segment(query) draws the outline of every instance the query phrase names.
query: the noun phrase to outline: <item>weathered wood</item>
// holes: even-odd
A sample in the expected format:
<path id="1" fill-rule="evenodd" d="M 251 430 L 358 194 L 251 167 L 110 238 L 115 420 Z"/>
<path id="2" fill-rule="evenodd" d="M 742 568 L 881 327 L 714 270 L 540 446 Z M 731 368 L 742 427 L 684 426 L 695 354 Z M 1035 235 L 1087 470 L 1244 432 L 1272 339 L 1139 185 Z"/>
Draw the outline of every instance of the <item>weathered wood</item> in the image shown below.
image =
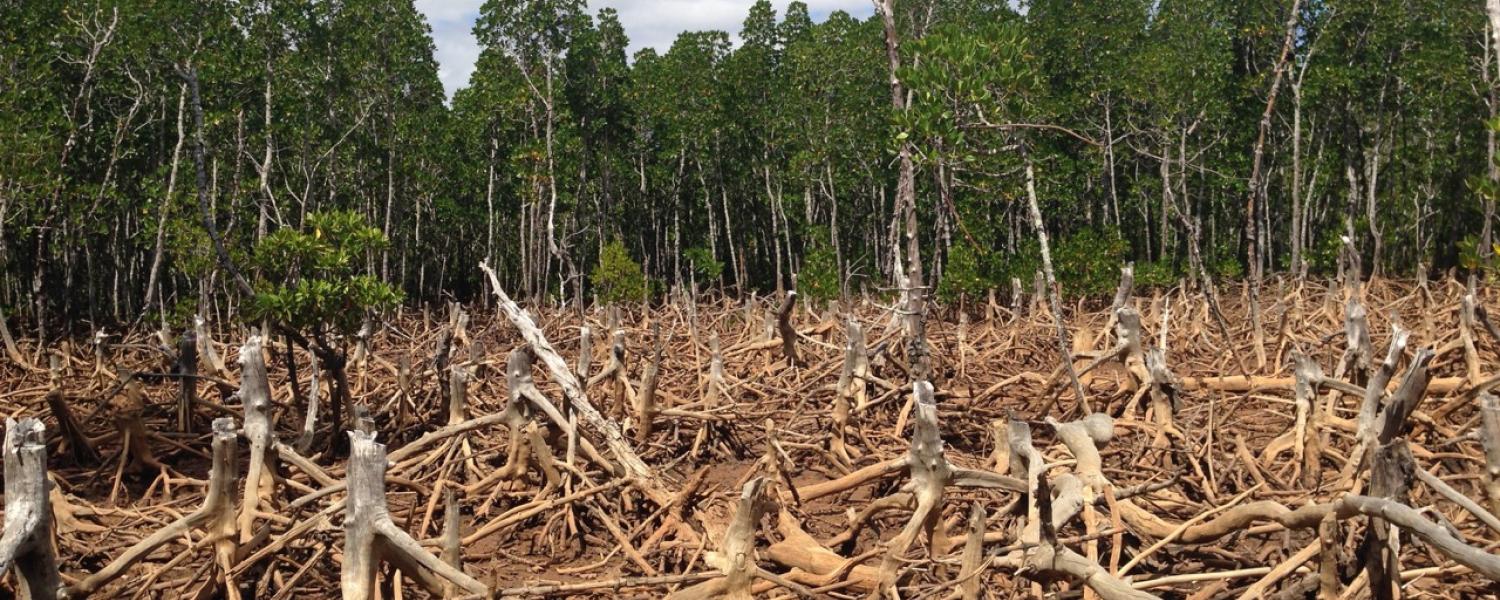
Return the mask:
<path id="1" fill-rule="evenodd" d="M 1369 585 L 1373 596 L 1376 600 L 1395 600 L 1403 597 L 1400 575 L 1399 547 L 1395 530 L 1378 516 L 1370 516 L 1364 546 L 1364 562 Z M 1410 451 L 1404 439 L 1397 439 L 1373 448 L 1371 454 L 1371 475 L 1368 495 L 1402 504 L 1406 502 L 1414 468 Z"/>
<path id="2" fill-rule="evenodd" d="M 1398 388 L 1389 395 L 1381 411 L 1381 423 L 1375 441 L 1381 444 L 1389 443 L 1405 432 L 1408 426 L 1408 420 L 1425 397 L 1429 382 L 1427 367 L 1434 355 L 1431 349 L 1425 348 L 1418 351 L 1409 365 Z"/>
<path id="3" fill-rule="evenodd" d="M 1410 333 L 1398 324 L 1393 324 L 1391 337 L 1386 357 L 1371 375 L 1367 383 L 1358 418 L 1358 436 L 1363 440 L 1367 440 L 1375 434 L 1375 423 L 1387 385 L 1394 374 L 1397 364 L 1404 352 Z"/>
<path id="4" fill-rule="evenodd" d="M 1342 359 L 1348 367 L 1363 373 L 1370 369 L 1373 352 L 1369 331 L 1367 312 L 1364 306 L 1359 300 L 1357 295 L 1351 295 L 1346 303 L 1345 320 L 1345 336 L 1347 347 Z"/>
<path id="5" fill-rule="evenodd" d="M 542 360 L 582 421 L 600 435 L 617 460 L 630 476 L 638 479 L 641 487 L 655 503 L 664 504 L 674 496 L 659 477 L 635 452 L 626 441 L 618 426 L 598 412 L 588 398 L 579 381 L 528 314 L 506 295 L 493 271 L 482 262 L 480 268 L 486 274 L 497 297 L 498 306 Z"/>
<path id="6" fill-rule="evenodd" d="M 85 434 L 73 415 L 66 396 L 61 388 L 55 387 L 46 394 L 45 398 L 49 411 L 58 425 L 59 432 L 68 445 L 68 450 L 75 464 L 82 466 L 99 463 L 100 457 L 91 440 Z"/>
<path id="7" fill-rule="evenodd" d="M 262 504 L 268 505 L 274 501 L 275 471 L 275 424 L 271 408 L 271 396 L 260 336 L 252 333 L 240 349 L 241 383 L 239 394 L 244 413 L 244 436 L 249 441 L 250 453 L 238 523 L 240 544 L 249 544 L 256 536 L 254 525 L 258 512 L 263 511 Z"/>
<path id="8" fill-rule="evenodd" d="M 316 353 L 309 355 L 311 360 L 310 377 L 306 408 L 301 432 L 295 444 L 296 450 L 300 453 L 307 453 L 316 437 L 316 428 L 318 419 L 320 396 L 320 388 L 318 380 L 319 370 Z M 398 376 L 398 392 L 400 396 L 397 401 L 400 405 L 398 409 L 398 416 L 405 405 L 408 386 L 403 385 Z"/>
<path id="9" fill-rule="evenodd" d="M 212 333 L 207 324 L 206 320 L 200 315 L 194 314 L 194 330 L 201 358 L 214 373 L 218 377 L 227 379 L 229 375 L 226 364 L 218 352 L 212 338 Z"/>
<path id="10" fill-rule="evenodd" d="M 937 529 L 940 524 L 944 491 L 954 473 L 944 457 L 944 448 L 932 386 L 929 382 L 920 380 L 913 383 L 913 395 L 915 412 L 914 427 L 906 460 L 910 479 L 902 489 L 914 495 L 915 505 L 912 516 L 900 533 L 890 543 L 879 570 L 879 583 L 873 598 L 900 598 L 896 585 L 900 575 L 905 553 L 920 533 L 925 532 L 935 554 Z"/>
<path id="11" fill-rule="evenodd" d="M 1316 489 L 1320 471 L 1321 448 L 1318 428 L 1320 420 L 1319 409 L 1316 403 L 1318 388 L 1324 378 L 1319 364 L 1312 358 L 1299 352 L 1293 352 L 1292 357 L 1296 382 L 1294 389 L 1294 398 L 1296 409 L 1296 418 L 1293 432 L 1294 458 L 1302 462 L 1302 483 L 1306 489 Z"/>
<path id="12" fill-rule="evenodd" d="M 764 491 L 767 485 L 766 478 L 756 477 L 743 486 L 734 515 L 717 549 L 706 554 L 704 561 L 721 573 L 722 577 L 681 590 L 669 596 L 668 600 L 694 600 L 710 598 L 722 598 L 728 600 L 749 600 L 754 597 L 751 590 L 751 585 L 761 572 L 758 566 L 755 545 L 756 533 L 761 519 L 769 507 Z"/>
<path id="13" fill-rule="evenodd" d="M 1485 453 L 1486 463 L 1484 477 L 1484 485 L 1489 499 L 1491 512 L 1500 514 L 1500 398 L 1488 393 L 1483 393 L 1479 395 L 1481 411 L 1481 423 L 1479 431 Z"/>
<path id="14" fill-rule="evenodd" d="M 1020 460 L 1025 466 L 1026 480 L 1030 490 L 1027 495 L 1027 518 L 1019 540 L 1029 546 L 1020 552 L 1020 563 L 1025 567 L 1022 571 L 1027 577 L 1040 580 L 1064 576 L 1081 582 L 1105 600 L 1142 600 L 1158 598 L 1152 594 L 1138 590 L 1110 574 L 1108 570 L 1069 549 L 1057 541 L 1053 512 L 1052 494 L 1045 475 L 1046 468 L 1044 456 L 1032 445 L 1029 427 L 1024 422 L 1012 421 L 1010 434 L 1013 460 Z M 1083 439 L 1108 438 L 1100 428 L 1113 426 L 1107 415 L 1096 414 L 1101 418 L 1060 425 L 1078 425 L 1067 428 L 1068 436 L 1078 443 Z M 1091 457 L 1087 451 L 1074 454 L 1080 460 L 1078 473 L 1091 472 L 1095 469 L 1082 463 L 1097 460 L 1096 450 Z M 1094 442 L 1083 442 L 1091 448 Z M 1060 428 L 1059 437 L 1064 435 Z"/>
<path id="15" fill-rule="evenodd" d="M 1343 537 L 1341 531 L 1341 523 L 1335 514 L 1329 513 L 1321 521 L 1318 529 L 1320 553 L 1319 558 L 1319 572 L 1318 576 L 1319 586 L 1318 599 L 1337 599 L 1341 588 L 1340 569 L 1343 559 Z"/>
<path id="16" fill-rule="evenodd" d="M 12 362 L 24 369 L 31 370 L 35 368 L 20 350 L 16 344 L 7 324 L 7 318 L 3 310 L 4 309 L 0 309 L 0 340 L 3 344 L 7 355 Z"/>
<path id="17" fill-rule="evenodd" d="M 833 430 L 829 438 L 830 449 L 836 457 L 844 462 L 844 466 L 851 468 L 859 452 L 848 445 L 848 437 L 852 427 L 851 418 L 855 410 L 863 409 L 868 402 L 868 384 L 870 369 L 864 334 L 862 326 L 851 318 L 846 321 L 847 340 L 845 354 L 832 410 L 832 420 Z"/>
<path id="18" fill-rule="evenodd" d="M 341 595 L 347 600 L 367 600 L 375 597 L 376 578 L 382 561 L 386 561 L 421 583 L 433 594 L 444 594 L 442 579 L 472 594 L 489 595 L 487 586 L 422 548 L 420 544 L 391 520 L 385 500 L 385 475 L 387 460 L 385 445 L 375 442 L 374 435 L 357 431 L 350 431 L 351 447 L 347 479 L 349 494 L 344 522 L 345 543 L 341 576 Z"/>
<path id="19" fill-rule="evenodd" d="M 792 312 L 795 307 L 797 294 L 796 290 L 789 290 L 776 314 L 776 328 L 781 341 L 783 355 L 787 362 L 787 366 L 792 367 L 802 366 L 802 362 L 797 353 L 796 346 L 797 333 L 790 320 Z"/>
<path id="20" fill-rule="evenodd" d="M 455 569 L 462 571 L 463 566 L 461 538 L 462 518 L 460 511 L 455 489 L 450 486 L 444 488 L 444 525 L 441 538 L 442 542 L 442 560 Z M 444 597 L 450 597 L 455 596 L 458 588 L 450 582 L 444 589 Z"/>
<path id="21" fill-rule="evenodd" d="M 1341 519 L 1357 515 L 1379 517 L 1420 539 L 1429 547 L 1491 580 L 1500 582 L 1500 556 L 1489 551 L 1466 544 L 1446 528 L 1423 517 L 1419 511 L 1407 505 L 1387 499 L 1368 496 L 1348 495 L 1336 502 L 1334 507 Z"/>
<path id="22" fill-rule="evenodd" d="M 193 329 L 187 329 L 179 340 L 174 373 L 179 375 L 180 392 L 177 407 L 177 422 L 179 431 L 191 433 L 192 426 L 193 405 L 196 401 L 196 391 L 198 367 L 198 351 L 196 334 Z"/>
<path id="23" fill-rule="evenodd" d="M 659 380 L 660 367 L 664 350 L 669 339 L 663 337 L 658 323 L 653 323 L 654 346 L 651 357 L 642 374 L 641 389 L 637 397 L 636 415 L 638 420 L 635 438 L 637 444 L 647 444 L 653 431 L 653 425 L 657 415 L 656 393 Z"/>
<path id="24" fill-rule="evenodd" d="M 1481 362 L 1476 345 L 1477 341 L 1477 335 L 1475 331 L 1477 323 L 1475 295 L 1471 292 L 1465 294 L 1461 297 L 1459 314 L 1459 341 L 1463 349 L 1463 357 L 1465 368 L 1465 375 L 1472 384 L 1477 384 L 1482 378 Z"/>
<path id="25" fill-rule="evenodd" d="M 979 600 L 983 582 L 984 562 L 983 550 L 987 516 L 983 503 L 974 501 L 971 505 L 968 521 L 966 540 L 962 556 L 959 577 L 959 589 L 963 600 Z"/>
<path id="26" fill-rule="evenodd" d="M 232 419 L 220 418 L 213 422 L 212 463 L 207 494 L 199 509 L 163 527 L 126 550 L 104 567 L 67 589 L 66 596 L 73 598 L 87 597 L 120 576 L 130 567 L 148 556 L 160 547 L 195 529 L 204 529 L 200 543 L 213 543 L 218 571 L 217 578 L 225 594 L 232 600 L 239 600 L 238 587 L 231 575 L 237 549 L 236 508 L 238 501 L 236 490 L 238 463 L 235 425 Z"/>
<path id="27" fill-rule="evenodd" d="M 469 418 L 467 405 L 468 385 L 471 375 L 470 369 L 459 365 L 455 365 L 449 368 L 449 377 L 446 396 L 446 424 L 451 425 L 461 423 Z"/>
<path id="28" fill-rule="evenodd" d="M 41 421 L 29 417 L 18 421 L 7 418 L 3 452 L 4 458 L 5 500 L 4 531 L 0 539 L 0 574 L 14 567 L 18 597 L 25 600 L 51 600 L 58 597 L 61 580 L 54 548 L 52 517 L 46 462 L 45 430 Z"/>

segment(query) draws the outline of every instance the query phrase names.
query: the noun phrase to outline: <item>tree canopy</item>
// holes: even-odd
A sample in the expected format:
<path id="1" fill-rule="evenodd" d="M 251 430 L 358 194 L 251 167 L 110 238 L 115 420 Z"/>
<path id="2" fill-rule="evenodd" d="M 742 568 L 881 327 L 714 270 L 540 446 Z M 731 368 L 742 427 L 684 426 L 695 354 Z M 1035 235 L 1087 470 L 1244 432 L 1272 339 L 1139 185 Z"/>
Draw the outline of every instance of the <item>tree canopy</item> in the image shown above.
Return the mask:
<path id="1" fill-rule="evenodd" d="M 740 31 L 684 31 L 669 48 L 627 54 L 629 39 L 616 11 L 577 0 L 487 1 L 472 29 L 482 49 L 469 84 L 445 100 L 429 27 L 411 1 L 221 0 L 34 0 L 0 9 L 0 307 L 44 320 L 71 317 L 99 323 L 231 308 L 245 301 L 210 252 L 192 169 L 193 104 L 182 74 L 193 69 L 201 82 L 206 200 L 229 255 L 256 282 L 293 285 L 261 256 L 335 214 L 360 218 L 385 240 L 349 258 L 343 281 L 387 281 L 410 301 L 484 297 L 476 262 L 490 261 L 503 283 L 530 299 L 614 297 L 620 283 L 594 280 L 620 265 L 639 264 L 642 293 L 687 284 L 744 292 L 783 289 L 813 274 L 820 296 L 890 288 L 906 248 L 896 192 L 900 148 L 913 152 L 919 241 L 929 286 L 950 297 L 1027 281 L 1037 262 L 1024 197 L 1023 157 L 1034 165 L 1045 227 L 1088 273 L 1060 276 L 1066 293 L 1100 292 L 1097 257 L 1134 261 L 1163 284 L 1189 275 L 1189 240 L 1200 243 L 1206 269 L 1234 277 L 1253 256 L 1266 270 L 1331 271 L 1341 235 L 1365 253 L 1367 271 L 1406 276 L 1489 264 L 1497 172 L 1493 157 L 1497 62 L 1482 4 L 1452 0 L 1138 0 L 895 1 L 907 107 L 894 111 L 881 17 L 815 13 L 793 1 L 781 15 L 765 0 L 750 5 Z M 1269 115 L 1258 191 L 1249 189 L 1259 126 L 1274 82 L 1281 89 Z M 1289 16 L 1296 25 L 1283 79 L 1274 77 Z"/>

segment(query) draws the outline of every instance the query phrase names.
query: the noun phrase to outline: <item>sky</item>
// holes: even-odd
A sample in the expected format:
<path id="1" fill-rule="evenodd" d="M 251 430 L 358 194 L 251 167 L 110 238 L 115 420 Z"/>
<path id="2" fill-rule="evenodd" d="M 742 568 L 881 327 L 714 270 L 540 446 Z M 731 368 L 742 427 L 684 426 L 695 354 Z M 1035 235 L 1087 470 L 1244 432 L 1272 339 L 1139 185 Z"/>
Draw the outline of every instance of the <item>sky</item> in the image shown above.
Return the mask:
<path id="1" fill-rule="evenodd" d="M 679 33 L 684 31 L 721 30 L 729 32 L 736 42 L 739 29 L 754 0 L 596 0 L 589 3 L 589 11 L 594 14 L 602 7 L 615 8 L 630 40 L 629 54 L 646 46 L 665 52 Z M 480 52 L 471 30 L 484 0 L 415 0 L 416 8 L 425 14 L 432 29 L 440 77 L 449 99 L 457 89 L 466 86 Z M 874 13 L 871 0 L 804 0 L 814 21 L 822 21 L 832 11 L 843 10 L 859 18 Z M 771 0 L 780 19 L 790 0 Z"/>

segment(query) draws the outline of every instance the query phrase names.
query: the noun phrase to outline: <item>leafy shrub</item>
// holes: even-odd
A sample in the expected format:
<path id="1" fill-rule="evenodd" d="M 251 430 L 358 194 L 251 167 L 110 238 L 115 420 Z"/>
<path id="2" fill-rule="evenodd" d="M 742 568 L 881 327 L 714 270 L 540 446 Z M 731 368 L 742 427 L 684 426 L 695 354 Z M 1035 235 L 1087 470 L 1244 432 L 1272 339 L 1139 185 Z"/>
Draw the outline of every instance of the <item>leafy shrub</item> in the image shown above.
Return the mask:
<path id="1" fill-rule="evenodd" d="M 708 283 L 716 281 L 722 276 L 724 264 L 717 260 L 709 249 L 701 247 L 689 248 L 684 254 L 692 267 L 697 278 L 700 283 Z"/>
<path id="2" fill-rule="evenodd" d="M 311 213 L 306 219 L 306 232 L 286 227 L 268 235 L 255 246 L 254 261 L 263 279 L 248 311 L 253 320 L 265 318 L 281 322 L 294 329 L 320 336 L 325 333 L 351 334 L 361 325 L 367 312 L 388 310 L 400 302 L 401 293 L 375 276 L 357 274 L 357 264 L 370 253 L 385 247 L 388 242 L 380 230 L 370 226 L 360 214 L 345 211 Z"/>
<path id="3" fill-rule="evenodd" d="M 815 300 L 831 300 L 840 297 L 841 275 L 839 271 L 836 256 L 827 240 L 827 230 L 819 232 L 815 230 L 806 236 L 808 243 L 807 252 L 803 259 L 801 271 L 797 274 L 797 292 Z"/>
<path id="4" fill-rule="evenodd" d="M 604 303 L 611 303 L 624 301 L 641 300 L 646 297 L 648 283 L 640 265 L 632 259 L 622 241 L 614 240 L 603 248 L 598 263 L 592 272 L 590 278 L 595 288 L 595 294 L 598 301 Z"/>
<path id="5" fill-rule="evenodd" d="M 1093 229 L 1083 229 L 1071 235 L 1061 237 L 1054 250 L 1054 265 L 1057 277 L 1062 284 L 1065 291 L 1071 295 L 1099 296 L 1112 294 L 1119 284 L 1119 269 L 1125 261 L 1128 244 L 1118 236 L 1110 233 L 1103 233 Z"/>
<path id="6" fill-rule="evenodd" d="M 1482 245 L 1477 235 L 1470 234 L 1458 243 L 1459 265 L 1469 271 L 1492 271 L 1496 269 L 1497 264 L 1500 260 L 1500 243 L 1493 244 L 1488 258 L 1484 257 L 1481 252 Z"/>
<path id="7" fill-rule="evenodd" d="M 1111 296 L 1119 283 L 1119 269 L 1126 260 L 1128 244 L 1117 235 L 1092 229 L 1084 229 L 1053 238 L 1052 255 L 1055 274 L 1064 294 L 1070 296 Z M 1017 277 L 1028 290 L 1036 273 L 1042 269 L 1039 244 L 1033 239 L 1023 244 L 1018 253 L 1007 258 L 999 264 L 995 281 L 1008 283 L 1010 278 Z M 1140 282 L 1140 270 L 1138 265 L 1136 281 Z"/>
<path id="8" fill-rule="evenodd" d="M 976 298 L 983 296 L 994 284 L 993 280 L 986 275 L 978 254 L 967 242 L 961 241 L 950 248 L 947 263 L 937 290 L 938 299 L 946 303 L 953 302 L 961 297 Z"/>
<path id="9" fill-rule="evenodd" d="M 1244 266 L 1235 255 L 1233 250 L 1227 250 L 1219 253 L 1208 267 L 1217 279 L 1223 281 L 1234 280 L 1242 278 L 1245 272 Z"/>
<path id="10" fill-rule="evenodd" d="M 1168 261 L 1160 261 L 1158 262 L 1138 262 L 1135 267 L 1135 282 L 1137 287 L 1144 288 L 1170 287 L 1177 284 L 1178 276 Z"/>
<path id="11" fill-rule="evenodd" d="M 1330 273 L 1338 271 L 1339 262 L 1342 245 L 1341 234 L 1336 230 L 1332 230 L 1321 236 L 1316 244 L 1312 244 L 1305 250 L 1310 272 L 1315 273 Z"/>

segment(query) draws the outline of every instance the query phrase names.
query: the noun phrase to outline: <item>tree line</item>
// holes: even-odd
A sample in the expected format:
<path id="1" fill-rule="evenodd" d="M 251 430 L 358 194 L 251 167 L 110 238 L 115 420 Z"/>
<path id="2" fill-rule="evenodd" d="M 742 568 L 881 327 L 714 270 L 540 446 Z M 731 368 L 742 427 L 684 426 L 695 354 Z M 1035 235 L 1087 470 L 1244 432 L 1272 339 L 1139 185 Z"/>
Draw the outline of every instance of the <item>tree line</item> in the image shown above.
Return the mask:
<path id="1" fill-rule="evenodd" d="M 0 8 L 0 307 L 40 324 L 153 322 L 234 311 L 243 300 L 237 277 L 262 290 L 316 269 L 284 259 L 320 239 L 320 221 L 370 235 L 360 244 L 328 249 L 360 277 L 384 280 L 409 301 L 486 297 L 476 262 L 494 265 L 501 284 L 529 299 L 642 299 L 678 286 L 737 292 L 795 289 L 819 297 L 923 285 L 945 299 L 1030 282 L 1042 259 L 1027 200 L 1035 201 L 1050 236 L 1058 281 L 1069 294 L 1105 293 L 1122 261 L 1136 261 L 1137 282 L 1160 285 L 1187 278 L 1329 273 L 1346 247 L 1358 252 L 1365 274 L 1407 277 L 1490 264 L 1497 172 L 1495 158 L 1497 31 L 1478 0 L 1025 0 L 883 0 L 870 18 L 834 12 L 816 23 L 801 1 L 779 14 L 764 0 L 750 7 L 735 44 L 725 31 L 684 31 L 667 50 L 634 52 L 616 13 L 575 0 L 488 0 L 473 29 L 482 51 L 468 86 L 445 100 L 429 26 L 410 0 L 29 0 Z"/>

